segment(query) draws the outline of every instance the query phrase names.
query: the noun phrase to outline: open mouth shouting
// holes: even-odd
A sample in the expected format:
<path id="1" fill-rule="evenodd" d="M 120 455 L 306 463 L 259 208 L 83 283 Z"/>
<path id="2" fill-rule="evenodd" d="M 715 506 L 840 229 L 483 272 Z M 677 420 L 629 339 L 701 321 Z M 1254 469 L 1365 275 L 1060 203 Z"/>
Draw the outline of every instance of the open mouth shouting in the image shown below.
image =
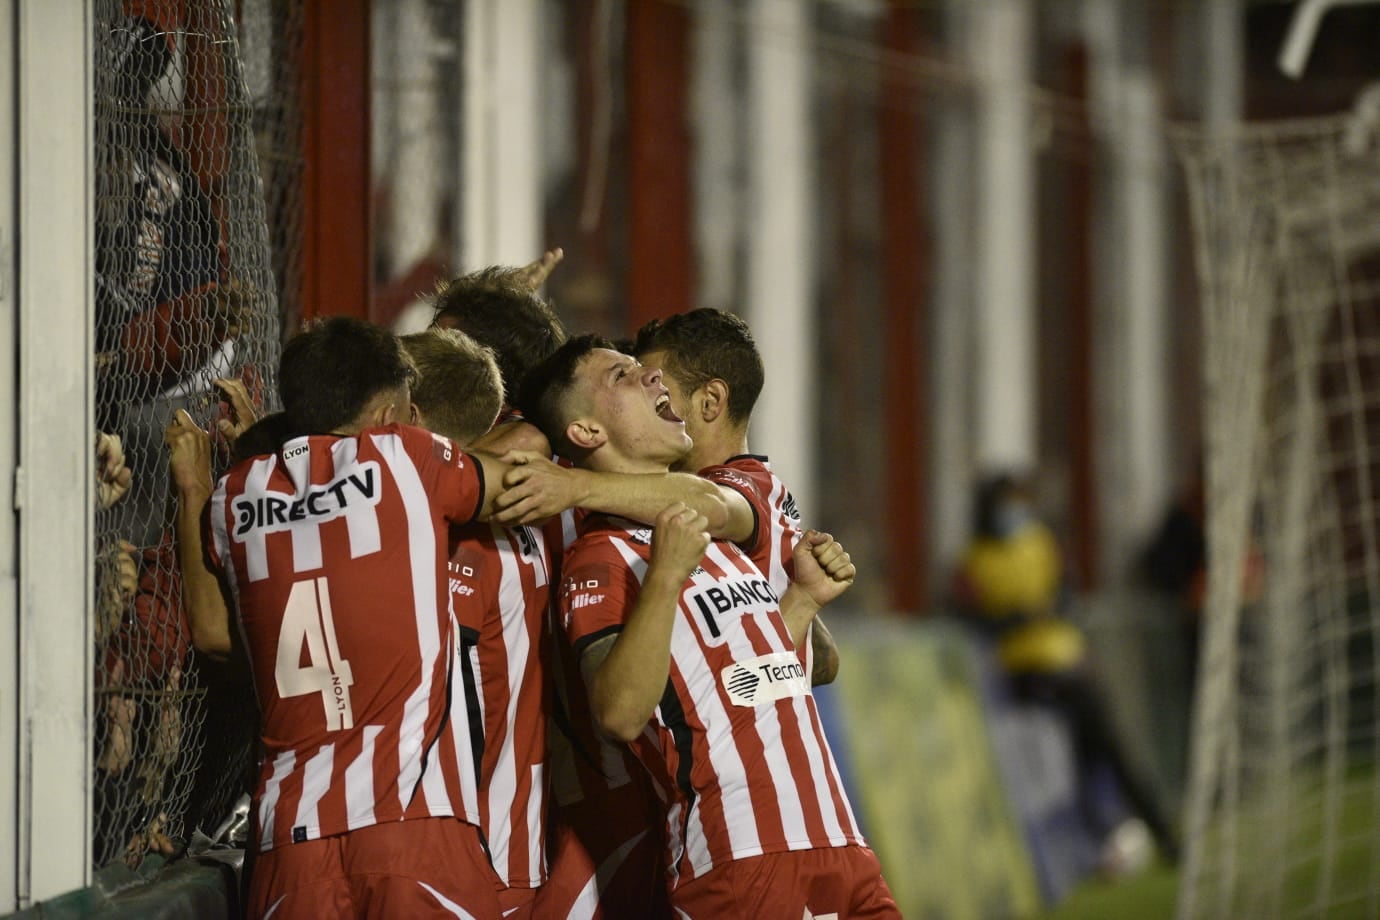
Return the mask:
<path id="1" fill-rule="evenodd" d="M 663 392 L 656 400 L 654 407 L 657 416 L 672 423 L 683 424 L 683 420 L 675 414 L 671 407 L 671 402 L 668 392 Z"/>

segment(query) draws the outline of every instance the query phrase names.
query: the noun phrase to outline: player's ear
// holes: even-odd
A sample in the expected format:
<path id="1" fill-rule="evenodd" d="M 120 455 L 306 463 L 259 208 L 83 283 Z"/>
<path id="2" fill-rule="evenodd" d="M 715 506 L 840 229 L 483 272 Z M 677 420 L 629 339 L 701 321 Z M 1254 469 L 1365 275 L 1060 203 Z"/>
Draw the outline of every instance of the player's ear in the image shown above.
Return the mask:
<path id="1" fill-rule="evenodd" d="M 607 434 L 597 423 L 583 419 L 576 419 L 567 426 L 566 436 L 572 445 L 583 450 L 593 450 L 607 442 Z"/>
<path id="2" fill-rule="evenodd" d="M 715 421 L 727 412 L 728 402 L 728 384 L 720 378 L 712 378 L 697 391 L 694 407 L 704 422 L 710 423 Z"/>

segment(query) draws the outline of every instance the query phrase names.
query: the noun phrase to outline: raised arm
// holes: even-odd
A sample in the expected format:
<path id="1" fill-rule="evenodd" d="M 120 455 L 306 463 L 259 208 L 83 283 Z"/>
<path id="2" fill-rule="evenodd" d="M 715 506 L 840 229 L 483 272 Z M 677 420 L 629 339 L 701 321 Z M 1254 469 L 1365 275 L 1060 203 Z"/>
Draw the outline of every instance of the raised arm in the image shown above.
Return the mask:
<path id="1" fill-rule="evenodd" d="M 797 648 L 802 648 L 807 640 L 814 641 L 808 634 L 811 626 L 821 608 L 844 593 L 855 582 L 856 570 L 849 555 L 831 535 L 807 529 L 793 551 L 795 578 L 780 599 L 780 607 L 792 640 Z"/>
<path id="2" fill-rule="evenodd" d="M 651 524 L 662 510 L 675 503 L 681 503 L 704 517 L 711 537 L 738 543 L 751 539 L 756 521 L 750 503 L 739 493 L 690 473 L 607 473 L 563 467 L 540 455 L 514 451 L 503 457 L 514 465 L 503 480 L 504 491 L 497 499 L 495 522 L 508 525 L 525 524 L 546 519 L 574 506 Z"/>
<path id="3" fill-rule="evenodd" d="M 173 420 L 165 430 L 164 439 L 170 450 L 169 465 L 178 495 L 177 508 L 174 523 L 178 544 L 178 560 L 182 578 L 183 603 L 188 619 L 194 645 L 199 651 L 219 659 L 231 653 L 229 614 L 217 577 L 207 568 L 203 552 L 202 513 L 212 491 L 211 470 L 211 442 L 209 434 L 198 427 L 185 410 L 178 410 Z"/>
<path id="4" fill-rule="evenodd" d="M 581 654 L 581 667 L 589 692 L 592 711 L 598 728 L 609 737 L 627 743 L 640 734 L 663 696 L 670 671 L 670 642 L 681 591 L 686 578 L 700 561 L 710 541 L 704 516 L 681 503 L 666 508 L 656 518 L 651 547 L 651 559 L 635 605 L 619 633 L 593 642 Z"/>

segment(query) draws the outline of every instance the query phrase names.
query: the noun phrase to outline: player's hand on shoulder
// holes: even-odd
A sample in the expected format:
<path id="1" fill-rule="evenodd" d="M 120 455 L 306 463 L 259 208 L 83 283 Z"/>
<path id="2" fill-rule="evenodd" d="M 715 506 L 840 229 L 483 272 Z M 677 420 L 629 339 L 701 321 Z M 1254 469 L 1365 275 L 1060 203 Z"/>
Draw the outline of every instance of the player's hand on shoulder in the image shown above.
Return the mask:
<path id="1" fill-rule="evenodd" d="M 503 491 L 495 498 L 495 512 L 491 519 L 496 523 L 512 526 L 529 524 L 550 518 L 578 504 L 583 495 L 579 485 L 579 472 L 555 464 L 548 456 L 530 451 L 510 451 L 498 459 L 511 467 L 503 475 L 502 484 Z"/>
<path id="2" fill-rule="evenodd" d="M 679 501 L 665 508 L 658 516 L 655 522 L 651 546 L 651 565 L 675 573 L 679 573 L 682 581 L 699 564 L 710 542 L 707 517 Z"/>
<path id="3" fill-rule="evenodd" d="M 793 559 L 795 566 L 795 583 L 805 590 L 816 604 L 823 606 L 844 593 L 853 583 L 856 577 L 856 568 L 846 550 L 830 534 L 807 529 L 793 551 Z"/>

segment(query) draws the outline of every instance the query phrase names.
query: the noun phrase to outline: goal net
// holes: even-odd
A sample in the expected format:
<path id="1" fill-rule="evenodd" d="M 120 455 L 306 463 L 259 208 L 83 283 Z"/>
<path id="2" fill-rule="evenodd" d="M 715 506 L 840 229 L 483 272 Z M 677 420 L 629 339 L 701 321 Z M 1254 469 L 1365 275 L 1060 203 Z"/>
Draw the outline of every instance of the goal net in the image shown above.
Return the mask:
<path id="1" fill-rule="evenodd" d="M 241 793 L 255 728 L 253 695 L 231 670 L 196 658 L 181 598 L 164 429 L 178 409 L 211 431 L 221 410 L 213 379 L 240 377 L 263 410 L 272 398 L 281 327 L 255 140 L 273 141 L 247 91 L 229 0 L 96 0 L 94 23 L 94 121 L 96 290 L 96 412 L 98 431 L 120 437 L 133 478 L 129 494 L 97 511 L 93 740 L 93 859 L 97 868 L 120 861 L 136 869 L 151 851 L 169 853 L 188 842 L 194 829 L 213 832 Z M 220 443 L 214 472 L 223 472 L 229 456 Z"/>
<path id="2" fill-rule="evenodd" d="M 1179 906 L 1181 918 L 1380 917 L 1380 795 L 1377 662 L 1380 616 L 1380 154 L 1364 126 L 1347 117 L 1242 127 L 1229 135 L 1183 134 L 1177 140 L 1188 178 L 1203 306 L 1207 585 Z"/>

